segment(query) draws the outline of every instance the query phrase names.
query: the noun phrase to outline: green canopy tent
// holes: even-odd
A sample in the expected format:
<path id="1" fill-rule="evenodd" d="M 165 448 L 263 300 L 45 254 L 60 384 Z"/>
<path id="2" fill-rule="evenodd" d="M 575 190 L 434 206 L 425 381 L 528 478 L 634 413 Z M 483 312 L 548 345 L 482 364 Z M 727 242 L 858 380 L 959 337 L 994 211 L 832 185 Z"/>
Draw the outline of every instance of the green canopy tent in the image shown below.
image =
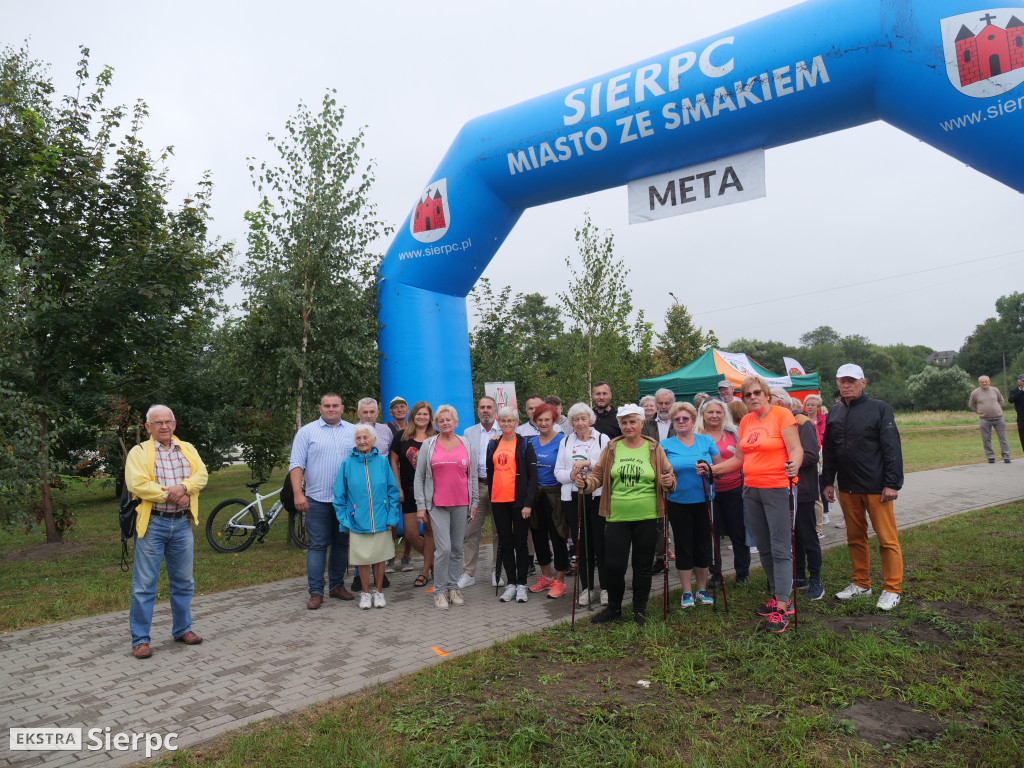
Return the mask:
<path id="1" fill-rule="evenodd" d="M 793 396 L 803 400 L 808 394 L 819 394 L 819 375 L 815 373 L 800 375 L 779 375 L 772 372 L 745 354 L 724 352 L 714 349 L 709 349 L 693 362 L 675 371 L 656 377 L 639 380 L 639 389 L 641 396 L 655 393 L 659 388 L 667 388 L 674 392 L 677 399 L 692 402 L 694 395 L 700 392 L 716 394 L 719 381 L 729 380 L 737 391 L 746 375 L 759 374 L 768 381 L 770 386 L 782 386 Z"/>

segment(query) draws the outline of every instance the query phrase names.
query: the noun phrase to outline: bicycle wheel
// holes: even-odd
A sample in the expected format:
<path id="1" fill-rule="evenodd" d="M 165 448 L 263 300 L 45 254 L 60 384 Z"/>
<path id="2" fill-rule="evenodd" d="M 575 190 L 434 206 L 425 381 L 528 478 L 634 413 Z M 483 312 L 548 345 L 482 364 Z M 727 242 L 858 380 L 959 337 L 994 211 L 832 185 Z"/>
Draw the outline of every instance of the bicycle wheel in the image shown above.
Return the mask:
<path id="1" fill-rule="evenodd" d="M 308 549 L 309 545 L 308 535 L 306 529 L 304 521 L 304 514 L 297 512 L 289 514 L 289 534 L 292 541 L 298 546 L 303 549 Z"/>
<path id="2" fill-rule="evenodd" d="M 243 551 L 251 545 L 255 538 L 257 517 L 253 502 L 248 502 L 241 499 L 229 499 L 217 505 L 209 514 L 206 525 L 206 538 L 213 549 L 222 553 L 233 553 Z"/>

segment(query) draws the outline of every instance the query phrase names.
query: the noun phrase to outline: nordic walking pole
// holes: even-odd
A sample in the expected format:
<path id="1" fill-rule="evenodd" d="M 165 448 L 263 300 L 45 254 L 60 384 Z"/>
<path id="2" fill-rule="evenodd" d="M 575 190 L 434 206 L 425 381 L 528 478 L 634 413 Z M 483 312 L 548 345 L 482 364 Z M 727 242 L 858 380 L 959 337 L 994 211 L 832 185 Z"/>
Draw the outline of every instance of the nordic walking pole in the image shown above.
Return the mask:
<path id="1" fill-rule="evenodd" d="M 664 518 L 662 518 L 663 527 L 664 547 L 665 557 L 663 573 L 663 621 L 667 621 L 668 605 L 669 601 L 668 592 L 669 584 L 668 571 L 669 569 L 667 557 L 668 551 L 668 530 L 669 522 L 667 516 L 667 494 L 662 488 L 662 492 L 665 499 L 665 505 L 666 513 Z M 669 470 L 663 470 L 662 475 L 667 475 Z"/>
<path id="2" fill-rule="evenodd" d="M 795 544 L 796 502 L 793 490 L 793 478 L 789 478 L 789 494 L 791 530 L 791 551 L 793 578 L 793 584 L 791 588 L 791 598 L 793 603 L 794 613 L 794 629 L 798 629 L 798 617 L 797 590 L 795 586 L 796 575 Z"/>
<path id="3" fill-rule="evenodd" d="M 702 483 L 708 512 L 712 538 L 713 562 L 717 567 L 723 593 L 723 601 L 727 613 L 729 610 L 719 542 L 713 519 L 713 508 L 712 499 L 714 491 L 714 478 L 709 464 L 703 460 L 697 463 L 703 463 L 707 469 L 707 476 L 701 474 Z M 713 597 L 718 598 L 715 590 L 714 581 L 712 581 Z M 713 607 L 717 612 L 717 599 Z"/>
<path id="4" fill-rule="evenodd" d="M 574 576 L 574 583 L 572 613 L 571 624 L 571 631 L 574 631 L 575 611 L 577 600 L 577 593 L 580 569 L 583 564 L 579 555 L 583 549 L 580 541 L 583 522 L 583 493 L 581 489 L 578 489 L 577 497 L 578 495 L 577 513 L 578 519 L 576 543 L 577 561 Z"/>

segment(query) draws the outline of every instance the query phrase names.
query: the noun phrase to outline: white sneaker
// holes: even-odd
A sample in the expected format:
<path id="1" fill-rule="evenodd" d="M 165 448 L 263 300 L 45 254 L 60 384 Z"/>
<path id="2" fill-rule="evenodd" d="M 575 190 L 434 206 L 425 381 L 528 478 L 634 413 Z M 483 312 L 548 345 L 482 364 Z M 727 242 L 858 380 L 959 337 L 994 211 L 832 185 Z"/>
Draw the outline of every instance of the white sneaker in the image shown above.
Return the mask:
<path id="1" fill-rule="evenodd" d="M 528 599 L 528 590 L 526 585 L 516 585 L 516 601 L 520 603 L 525 603 Z"/>
<path id="2" fill-rule="evenodd" d="M 755 546 L 751 546 L 748 551 L 752 554 L 758 554 L 758 548 Z"/>
<path id="3" fill-rule="evenodd" d="M 515 585 L 509 585 L 501 596 L 500 599 L 501 602 L 509 602 L 513 601 L 516 597 L 517 589 Z"/>
<path id="4" fill-rule="evenodd" d="M 862 588 L 853 583 L 850 584 L 850 585 L 840 592 L 836 593 L 836 598 L 842 600 L 849 600 L 855 597 L 866 596 L 870 596 L 873 591 L 869 588 Z"/>
<path id="5" fill-rule="evenodd" d="M 591 590 L 587 589 L 583 589 L 580 593 L 577 601 L 579 606 L 588 606 L 591 601 Z"/>
<path id="6" fill-rule="evenodd" d="M 467 587 L 475 585 L 475 577 L 470 575 L 467 573 L 463 573 L 459 578 L 457 584 L 457 589 L 461 590 Z"/>
<path id="7" fill-rule="evenodd" d="M 600 605 L 608 605 L 608 591 L 603 588 L 600 592 Z"/>
<path id="8" fill-rule="evenodd" d="M 461 606 L 466 604 L 458 588 L 453 590 L 449 590 L 447 594 L 447 598 L 450 605 L 457 606 Z"/>
<path id="9" fill-rule="evenodd" d="M 822 518 L 822 523 L 827 525 L 830 521 L 829 516 L 829 514 L 825 513 Z"/>
<path id="10" fill-rule="evenodd" d="M 889 611 L 896 607 L 901 602 L 901 596 L 902 595 L 883 590 L 876 607 L 884 611 Z"/>
<path id="11" fill-rule="evenodd" d="M 360 594 L 359 609 L 368 609 L 372 608 L 372 598 L 370 593 L 366 592 L 361 592 Z"/>
<path id="12" fill-rule="evenodd" d="M 442 610 L 448 610 L 449 604 L 445 592 L 435 591 L 433 596 L 436 608 Z"/>
<path id="13" fill-rule="evenodd" d="M 386 606 L 386 601 L 383 593 L 375 590 L 372 594 L 373 608 L 382 608 Z"/>
<path id="14" fill-rule="evenodd" d="M 491 586 L 496 588 L 499 587 L 507 585 L 504 577 L 496 577 L 496 574 L 492 572 Z"/>

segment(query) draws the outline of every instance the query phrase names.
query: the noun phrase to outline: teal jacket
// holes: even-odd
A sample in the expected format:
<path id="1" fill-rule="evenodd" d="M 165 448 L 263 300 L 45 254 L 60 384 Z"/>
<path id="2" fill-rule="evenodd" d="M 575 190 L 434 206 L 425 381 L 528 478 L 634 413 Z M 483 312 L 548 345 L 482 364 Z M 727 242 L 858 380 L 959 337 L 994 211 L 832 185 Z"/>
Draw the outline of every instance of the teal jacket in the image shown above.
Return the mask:
<path id="1" fill-rule="evenodd" d="M 373 447 L 368 454 L 363 454 L 354 449 L 342 463 L 335 481 L 333 503 L 341 531 L 365 534 L 385 532 L 389 526 L 397 526 L 401 515 L 398 486 L 388 460 L 379 454 Z"/>

